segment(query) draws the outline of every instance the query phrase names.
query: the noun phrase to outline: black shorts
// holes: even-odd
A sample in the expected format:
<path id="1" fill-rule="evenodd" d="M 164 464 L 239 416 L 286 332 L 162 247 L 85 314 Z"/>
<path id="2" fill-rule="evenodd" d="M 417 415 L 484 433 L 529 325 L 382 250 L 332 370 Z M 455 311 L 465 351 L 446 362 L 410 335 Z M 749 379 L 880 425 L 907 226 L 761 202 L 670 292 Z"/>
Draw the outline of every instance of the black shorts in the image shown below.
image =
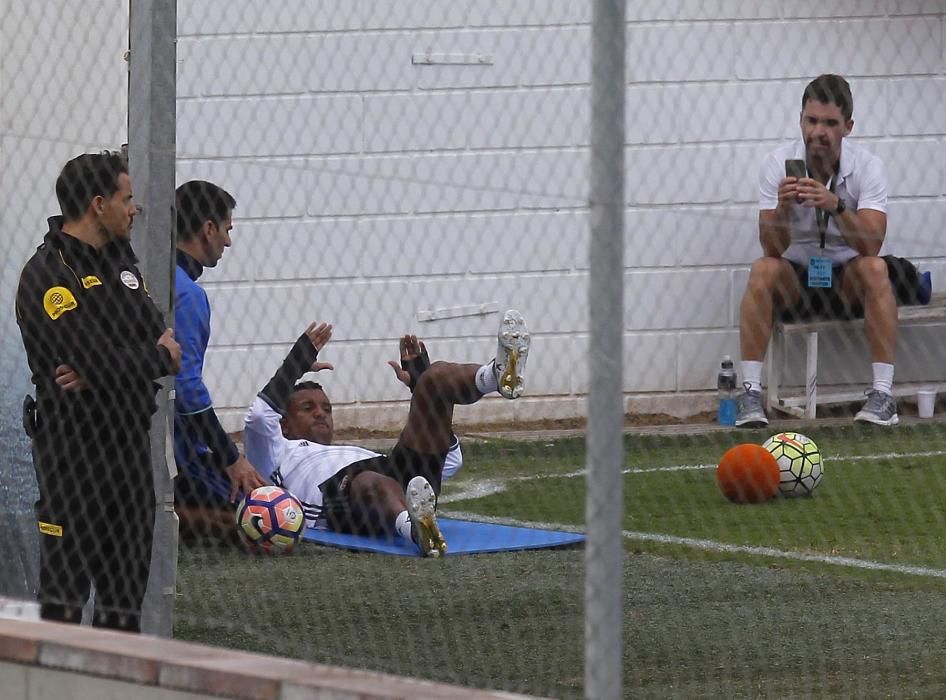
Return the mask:
<path id="1" fill-rule="evenodd" d="M 781 321 L 801 321 L 817 318 L 829 318 L 846 320 L 864 317 L 864 310 L 861 304 L 848 305 L 843 301 L 840 291 L 846 266 L 838 264 L 832 267 L 832 289 L 809 288 L 807 284 L 808 274 L 807 267 L 789 261 L 795 271 L 801 291 L 801 297 L 796 305 L 780 312 Z M 923 278 L 915 266 L 907 259 L 890 255 L 883 256 L 897 305 L 928 304 L 931 291 L 928 277 Z"/>
<path id="2" fill-rule="evenodd" d="M 446 457 L 447 451 L 434 454 L 421 453 L 405 446 L 399 441 L 388 455 L 387 470 L 386 474 L 399 482 L 402 488 L 406 490 L 408 483 L 416 476 L 423 476 L 431 485 L 436 495 L 440 494 L 442 482 L 442 474 Z"/>
<path id="3" fill-rule="evenodd" d="M 326 520 L 330 529 L 339 532 L 371 536 L 380 536 L 388 534 L 388 525 L 382 521 L 377 511 L 350 502 L 350 485 L 357 475 L 366 470 L 391 477 L 406 490 L 408 482 L 417 475 L 424 476 L 439 496 L 442 474 L 447 452 L 436 454 L 421 453 L 406 447 L 398 442 L 389 455 L 381 455 L 356 462 L 346 467 L 318 486 L 323 494 L 322 516 Z"/>
<path id="4" fill-rule="evenodd" d="M 845 267 L 839 263 L 832 266 L 832 288 L 812 288 L 808 286 L 808 267 L 789 261 L 796 275 L 800 290 L 800 296 L 797 303 L 780 311 L 780 319 L 785 322 L 793 322 L 809 320 L 817 318 L 848 319 L 862 318 L 864 313 L 861 304 L 847 305 L 842 297 L 841 289 Z"/>

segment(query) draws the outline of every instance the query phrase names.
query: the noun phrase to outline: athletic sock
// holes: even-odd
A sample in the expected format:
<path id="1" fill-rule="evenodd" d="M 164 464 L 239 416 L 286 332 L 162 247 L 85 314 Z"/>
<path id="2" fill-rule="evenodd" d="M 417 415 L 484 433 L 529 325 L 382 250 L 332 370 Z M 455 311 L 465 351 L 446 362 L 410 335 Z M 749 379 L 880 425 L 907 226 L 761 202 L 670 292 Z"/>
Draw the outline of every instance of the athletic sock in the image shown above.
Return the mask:
<path id="1" fill-rule="evenodd" d="M 486 395 L 498 391 L 498 382 L 494 367 L 494 360 L 481 366 L 477 371 L 475 377 L 475 383 L 478 390 L 481 394 Z"/>
<path id="2" fill-rule="evenodd" d="M 397 534 L 403 537 L 409 541 L 413 542 L 411 523 L 410 517 L 408 511 L 404 510 L 397 515 L 395 522 L 395 527 Z"/>
<path id="3" fill-rule="evenodd" d="M 762 388 L 761 380 L 763 365 L 763 361 L 748 361 L 744 360 L 740 362 L 744 384 L 749 384 L 749 391 L 761 392 Z"/>
<path id="4" fill-rule="evenodd" d="M 873 383 L 873 389 L 884 393 L 888 395 L 892 395 L 892 387 L 894 372 L 894 365 L 889 363 L 876 362 L 872 363 Z"/>

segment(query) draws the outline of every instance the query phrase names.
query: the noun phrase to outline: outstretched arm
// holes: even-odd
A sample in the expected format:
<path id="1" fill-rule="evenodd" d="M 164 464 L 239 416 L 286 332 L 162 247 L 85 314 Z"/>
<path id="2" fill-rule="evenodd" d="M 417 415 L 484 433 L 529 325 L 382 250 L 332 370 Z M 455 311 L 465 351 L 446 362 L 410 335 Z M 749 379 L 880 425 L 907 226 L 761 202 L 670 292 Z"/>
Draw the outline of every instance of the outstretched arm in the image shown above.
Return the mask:
<path id="1" fill-rule="evenodd" d="M 407 334 L 400 338 L 399 343 L 400 362 L 394 361 L 387 361 L 393 369 L 398 380 L 410 388 L 412 393 L 421 375 L 430 365 L 430 361 L 425 344 L 414 335 Z"/>
<path id="2" fill-rule="evenodd" d="M 308 371 L 317 371 L 334 368 L 330 363 L 317 363 L 317 353 L 331 338 L 332 325 L 312 323 L 298 339 L 274 375 L 258 395 L 251 406 L 245 419 L 244 446 L 247 456 L 262 473 L 269 476 L 278 465 L 280 446 L 285 440 L 280 425 L 281 415 L 288 401 L 288 397 L 299 378 Z"/>
<path id="3" fill-rule="evenodd" d="M 295 384 L 307 371 L 317 371 L 334 369 L 332 364 L 317 362 L 318 352 L 327 344 L 331 337 L 333 325 L 323 323 L 312 323 L 297 340 L 274 375 L 258 395 L 277 412 L 282 413 Z"/>

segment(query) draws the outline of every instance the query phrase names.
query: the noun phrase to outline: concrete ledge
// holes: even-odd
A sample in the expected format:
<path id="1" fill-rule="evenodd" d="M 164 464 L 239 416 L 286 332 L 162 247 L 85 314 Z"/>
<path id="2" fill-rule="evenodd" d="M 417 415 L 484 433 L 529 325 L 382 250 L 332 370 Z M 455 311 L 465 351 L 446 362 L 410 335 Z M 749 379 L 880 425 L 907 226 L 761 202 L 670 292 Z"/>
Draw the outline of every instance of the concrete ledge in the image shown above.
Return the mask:
<path id="1" fill-rule="evenodd" d="M 223 697 L 244 700 L 362 700 L 405 698 L 458 699 L 512 699 L 526 696 L 477 690 L 377 673 L 352 670 L 242 652 L 142 635 L 133 635 L 81 626 L 13 619 L 0 619 L 0 687 L 4 687 L 3 700 L 29 700 L 29 674 L 46 672 L 55 669 L 98 679 L 87 697 L 111 697 L 116 690 L 108 684 L 148 686 L 169 691 L 168 697 L 177 697 L 176 690 L 195 698 Z M 9 696 L 7 692 L 18 687 L 24 688 L 23 695 Z M 26 682 L 21 678 L 25 668 Z"/>

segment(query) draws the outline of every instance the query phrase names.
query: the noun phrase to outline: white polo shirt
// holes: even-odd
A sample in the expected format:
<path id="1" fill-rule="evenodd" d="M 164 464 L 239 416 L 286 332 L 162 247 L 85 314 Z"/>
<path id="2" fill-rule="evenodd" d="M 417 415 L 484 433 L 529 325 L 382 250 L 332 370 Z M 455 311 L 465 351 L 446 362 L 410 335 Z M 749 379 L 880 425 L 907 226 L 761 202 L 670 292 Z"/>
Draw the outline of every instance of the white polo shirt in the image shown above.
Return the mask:
<path id="1" fill-rule="evenodd" d="M 843 138 L 839 171 L 835 178 L 834 191 L 845 203 L 848 209 L 855 212 L 861 209 L 871 209 L 887 213 L 887 184 L 882 160 L 848 138 Z M 784 258 L 807 267 L 810 256 L 828 256 L 835 264 L 841 264 L 858 255 L 845 241 L 833 217 L 828 217 L 825 248 L 820 249 L 820 235 L 815 208 L 792 204 L 790 216 L 791 243 L 783 254 Z M 806 159 L 805 144 L 801 138 L 779 146 L 766 157 L 761 168 L 759 183 L 761 211 L 777 209 L 779 184 L 785 177 L 785 160 L 790 159 Z"/>

